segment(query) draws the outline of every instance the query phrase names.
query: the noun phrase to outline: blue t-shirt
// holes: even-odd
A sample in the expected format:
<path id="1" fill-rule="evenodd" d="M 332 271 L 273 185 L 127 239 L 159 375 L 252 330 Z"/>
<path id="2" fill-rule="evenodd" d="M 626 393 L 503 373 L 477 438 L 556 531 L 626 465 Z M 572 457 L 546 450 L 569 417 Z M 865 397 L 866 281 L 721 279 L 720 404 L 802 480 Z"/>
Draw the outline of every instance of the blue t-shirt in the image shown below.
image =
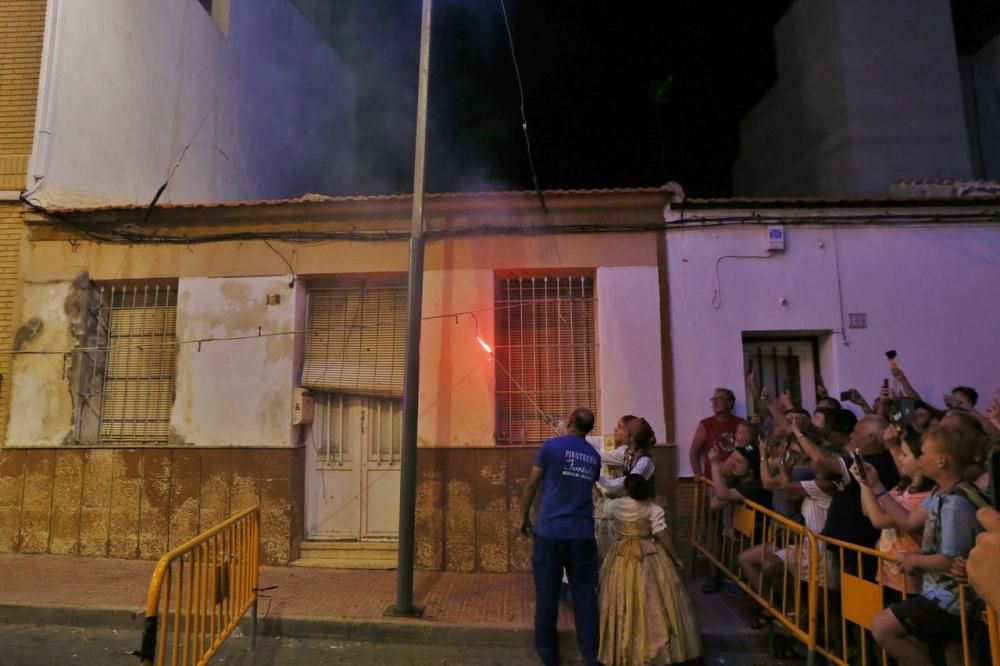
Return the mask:
<path id="1" fill-rule="evenodd" d="M 534 531 L 537 535 L 547 538 L 568 539 L 594 539 L 592 487 L 599 475 L 601 461 L 598 453 L 584 438 L 576 435 L 564 435 L 546 441 L 538 452 L 533 464 L 543 470 L 541 502 Z"/>

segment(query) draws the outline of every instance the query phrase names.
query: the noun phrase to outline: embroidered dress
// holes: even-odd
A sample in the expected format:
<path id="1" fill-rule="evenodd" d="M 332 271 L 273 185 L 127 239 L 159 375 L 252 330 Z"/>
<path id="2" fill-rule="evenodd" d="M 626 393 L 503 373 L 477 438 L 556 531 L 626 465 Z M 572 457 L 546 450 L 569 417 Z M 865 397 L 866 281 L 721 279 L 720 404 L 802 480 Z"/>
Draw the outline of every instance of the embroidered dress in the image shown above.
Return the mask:
<path id="1" fill-rule="evenodd" d="M 654 483 L 655 465 L 648 454 L 635 455 L 627 445 L 622 445 L 612 451 L 601 453 L 602 463 L 609 466 L 622 468 L 623 474 L 614 476 L 602 474 L 597 483 L 602 492 L 609 497 L 621 497 L 624 493 L 624 475 L 631 473 L 641 474 L 648 482 Z M 604 499 L 595 500 L 594 518 L 595 522 L 595 537 L 597 542 L 599 558 L 602 562 L 610 550 L 614 547 L 616 540 L 615 528 L 613 518 L 604 512 L 600 506 Z"/>
<path id="2" fill-rule="evenodd" d="M 600 641 L 599 660 L 607 666 L 658 665 L 678 663 L 702 656 L 702 646 L 692 603 L 676 565 L 654 535 L 666 529 L 663 510 L 651 502 L 642 502 L 626 497 L 604 501 L 603 510 L 615 520 L 618 538 L 614 547 L 604 560 L 600 577 Z"/>

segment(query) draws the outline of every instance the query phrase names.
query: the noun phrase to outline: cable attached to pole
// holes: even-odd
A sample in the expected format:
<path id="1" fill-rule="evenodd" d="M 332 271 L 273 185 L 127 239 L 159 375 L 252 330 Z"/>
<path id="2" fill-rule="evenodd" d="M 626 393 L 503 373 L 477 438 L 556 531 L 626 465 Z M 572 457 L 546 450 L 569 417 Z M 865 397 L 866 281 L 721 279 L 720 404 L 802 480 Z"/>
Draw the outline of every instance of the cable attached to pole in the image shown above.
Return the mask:
<path id="1" fill-rule="evenodd" d="M 529 167 L 535 192 L 544 213 L 548 214 L 548 209 L 544 194 L 540 186 L 534 165 L 525 109 L 525 99 L 521 77 L 516 57 L 510 24 L 504 0 L 500 0 L 500 4 L 508 38 L 520 99 L 521 126 L 525 141 Z"/>

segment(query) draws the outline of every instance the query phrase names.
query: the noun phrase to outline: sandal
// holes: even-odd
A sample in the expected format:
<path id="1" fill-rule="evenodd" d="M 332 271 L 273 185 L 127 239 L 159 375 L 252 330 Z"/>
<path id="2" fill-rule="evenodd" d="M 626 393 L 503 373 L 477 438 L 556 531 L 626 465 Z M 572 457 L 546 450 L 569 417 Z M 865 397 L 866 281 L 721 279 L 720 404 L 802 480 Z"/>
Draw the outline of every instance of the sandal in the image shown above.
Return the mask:
<path id="1" fill-rule="evenodd" d="M 794 646 L 786 644 L 786 645 L 776 648 L 773 653 L 774 659 L 785 661 L 805 659 L 805 656 L 802 655 L 795 650 Z"/>
<path id="2" fill-rule="evenodd" d="M 772 624 L 774 619 L 772 615 L 759 615 L 749 625 L 752 630 L 761 630 L 766 628 Z"/>
<path id="3" fill-rule="evenodd" d="M 719 591 L 721 585 L 721 581 L 717 579 L 714 579 L 702 585 L 701 589 L 702 593 L 707 594 L 713 594 Z"/>

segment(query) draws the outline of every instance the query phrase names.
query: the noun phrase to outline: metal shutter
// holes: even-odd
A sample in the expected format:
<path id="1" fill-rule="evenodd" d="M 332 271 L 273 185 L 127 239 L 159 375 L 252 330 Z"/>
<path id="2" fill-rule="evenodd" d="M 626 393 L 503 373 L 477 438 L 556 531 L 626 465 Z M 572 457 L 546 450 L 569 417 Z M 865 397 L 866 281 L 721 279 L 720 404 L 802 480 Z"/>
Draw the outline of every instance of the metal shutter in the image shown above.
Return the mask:
<path id="1" fill-rule="evenodd" d="M 346 288 L 315 288 L 310 290 L 304 363 L 301 384 L 310 389 L 371 396 L 402 397 L 405 353 L 407 292 L 405 286 L 361 286 Z"/>

